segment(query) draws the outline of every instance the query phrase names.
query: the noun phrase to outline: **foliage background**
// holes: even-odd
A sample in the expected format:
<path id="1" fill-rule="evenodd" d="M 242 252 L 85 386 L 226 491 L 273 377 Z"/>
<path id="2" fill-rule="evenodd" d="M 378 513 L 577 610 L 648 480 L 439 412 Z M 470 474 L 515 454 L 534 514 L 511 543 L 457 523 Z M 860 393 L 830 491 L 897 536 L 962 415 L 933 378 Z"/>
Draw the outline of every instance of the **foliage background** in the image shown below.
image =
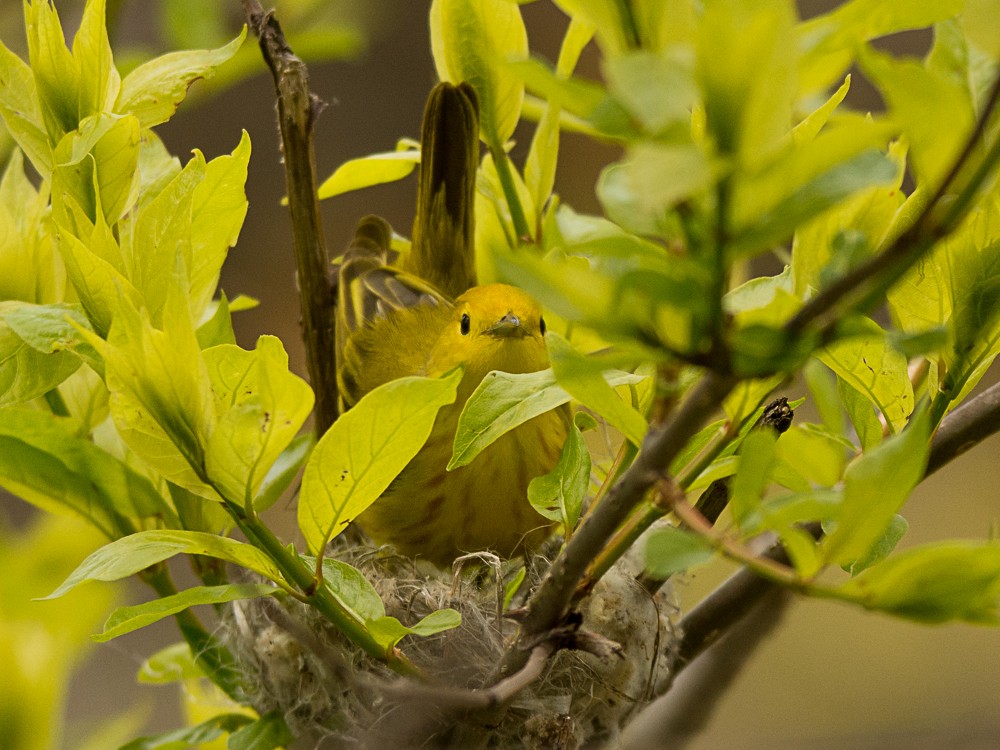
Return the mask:
<path id="1" fill-rule="evenodd" d="M 958 625 L 927 627 L 820 600 L 795 600 L 779 626 L 740 671 L 707 728 L 689 745 L 693 748 L 992 747 L 1000 733 L 1000 630 Z M 210 158 L 232 149 L 244 127 L 254 143 L 247 189 L 251 207 L 239 241 L 223 271 L 221 286 L 230 297 L 242 292 L 262 300 L 259 308 L 235 316 L 238 344 L 249 347 L 262 332 L 279 336 L 288 348 L 293 371 L 304 374 L 288 215 L 278 203 L 284 191 L 270 78 L 260 74 L 227 90 L 189 102 L 159 131 L 171 153 L 184 155 L 197 145 Z M 417 136 L 425 97 L 435 80 L 426 25 L 426 2 L 338 0 L 346 15 L 359 25 L 369 44 L 356 61 L 312 64 L 312 89 L 329 104 L 316 129 L 319 173 L 325 176 L 346 159 L 391 148 L 399 136 Z M 173 687 L 135 689 L 134 673 L 145 656 L 177 639 L 173 622 L 169 620 L 95 648 L 73 679 L 67 707 L 71 723 L 63 744 L 76 748 L 77 728 L 113 717 L 132 705 L 149 732 L 177 727 L 180 709 Z M 1000 438 L 996 436 L 921 484 L 907 507 L 908 545 L 949 537 L 983 537 L 999 517 Z M 334 252 L 347 243 L 357 217 L 376 210 L 397 227 L 408 227 L 412 216 L 416 179 L 338 197 L 322 204 L 329 246 Z M 601 167 L 616 155 L 568 134 L 562 147 L 556 190 L 577 211 L 599 213 L 593 187 Z M 554 60 L 565 19 L 548 2 L 523 7 L 533 47 Z M 147 21 L 157 3 L 124 1 L 117 49 L 126 41 L 150 44 Z M 679 583 L 680 602 L 697 599 L 730 571 L 723 562 Z M 19 501 L 0 496 L 0 528 L 26 529 L 31 509 Z M 283 502 L 272 510 L 269 523 L 285 539 L 295 535 L 294 507 Z M 910 33 L 883 41 L 896 52 L 923 53 L 930 37 Z M 21 17 L 14 3 L 0 10 L 0 35 L 17 43 Z M 877 95 L 856 76 L 849 100 L 855 108 L 879 107 Z M 692 668 L 666 700 L 681 701 L 688 684 L 710 665 Z M 800 13 L 805 17 L 837 5 L 836 1 L 801 0 Z M 653 741 L 640 720 L 632 730 L 639 747 Z M 717 650 L 719 659 L 740 660 L 740 645 Z M 238 3 L 232 2 L 232 25 L 223 32 L 229 39 L 240 21 Z M 63 569 L 51 578 L 59 581 L 83 555 L 76 550 Z M 513 155 L 520 162 L 529 144 L 526 128 Z M 580 72 L 597 76 L 593 59 L 585 54 Z M 122 593 L 126 599 L 149 596 L 137 586 Z M 74 3 L 58 2 L 60 11 L 68 22 Z M 298 29 L 287 27 L 294 48 Z M 62 527 L 54 533 L 73 535 L 72 527 Z M 53 588 L 43 583 L 36 596 Z M 19 594 L 2 587 L 4 597 Z M 55 607 L 51 601 L 31 607 Z"/>

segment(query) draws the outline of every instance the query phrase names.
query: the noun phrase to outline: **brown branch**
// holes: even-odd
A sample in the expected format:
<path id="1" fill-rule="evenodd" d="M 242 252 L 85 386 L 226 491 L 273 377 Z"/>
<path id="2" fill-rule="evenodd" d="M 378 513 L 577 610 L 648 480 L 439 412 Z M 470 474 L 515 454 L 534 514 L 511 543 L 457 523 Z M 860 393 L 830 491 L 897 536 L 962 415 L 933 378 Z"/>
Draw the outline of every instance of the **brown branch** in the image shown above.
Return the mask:
<path id="1" fill-rule="evenodd" d="M 333 296 L 328 276 L 329 264 L 318 205 L 313 129 L 316 118 L 323 105 L 310 91 L 307 67 L 291 50 L 277 21 L 270 12 L 265 12 L 257 0 L 241 0 L 249 26 L 258 40 L 264 58 L 274 79 L 286 177 L 286 187 L 291 217 L 300 294 L 301 321 L 309 375 L 316 395 L 315 424 L 317 435 L 322 435 L 337 416 L 336 361 L 333 322 Z"/>
<path id="2" fill-rule="evenodd" d="M 604 499 L 588 516 L 555 560 L 529 601 L 517 641 L 507 652 L 493 678 L 498 680 L 521 669 L 527 659 L 524 644 L 537 643 L 558 626 L 567 614 L 588 564 L 612 536 L 618 527 L 651 487 L 663 477 L 670 462 L 712 413 L 737 382 L 736 377 L 709 372 L 699 382 L 662 430 L 649 432 L 635 461 Z"/>
<path id="3" fill-rule="evenodd" d="M 974 446 L 994 434 L 1000 431 L 1000 383 L 997 383 L 951 412 L 942 422 L 932 442 L 926 474 L 930 475 Z"/>
<path id="4" fill-rule="evenodd" d="M 697 605 L 678 623 L 682 636 L 677 649 L 672 677 L 676 677 L 684 667 L 707 649 L 750 611 L 752 607 L 778 585 L 745 568 L 736 573 Z M 930 456 L 924 477 L 931 475 L 978 443 L 1000 431 L 1000 382 L 952 412 L 945 418 L 931 442 Z M 789 559 L 781 544 L 776 544 L 763 555 L 773 562 L 789 565 Z M 808 529 L 818 538 L 822 532 L 817 525 Z"/>

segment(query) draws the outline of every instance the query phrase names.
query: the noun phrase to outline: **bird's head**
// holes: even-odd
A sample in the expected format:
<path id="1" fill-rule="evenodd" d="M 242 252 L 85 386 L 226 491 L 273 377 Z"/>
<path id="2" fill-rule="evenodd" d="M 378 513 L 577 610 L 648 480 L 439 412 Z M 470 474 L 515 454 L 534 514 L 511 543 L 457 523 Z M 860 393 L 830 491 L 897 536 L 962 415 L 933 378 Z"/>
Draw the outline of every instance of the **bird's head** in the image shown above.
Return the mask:
<path id="1" fill-rule="evenodd" d="M 521 290 L 505 284 L 490 284 L 469 289 L 455 301 L 451 318 L 436 345 L 432 359 L 442 364 L 465 364 L 468 372 L 485 373 L 491 370 L 500 370 L 513 373 L 533 372 L 547 368 L 549 364 L 544 338 L 545 324 L 540 306 L 532 297 Z"/>

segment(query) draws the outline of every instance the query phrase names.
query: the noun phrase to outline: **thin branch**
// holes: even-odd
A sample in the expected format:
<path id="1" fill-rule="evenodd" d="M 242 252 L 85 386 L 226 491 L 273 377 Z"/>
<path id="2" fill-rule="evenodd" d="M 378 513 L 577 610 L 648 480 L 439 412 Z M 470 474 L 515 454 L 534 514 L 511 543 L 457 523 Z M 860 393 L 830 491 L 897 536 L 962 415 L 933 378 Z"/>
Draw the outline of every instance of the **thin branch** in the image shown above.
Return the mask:
<path id="1" fill-rule="evenodd" d="M 672 678 L 744 617 L 759 600 L 778 585 L 762 578 L 746 567 L 736 573 L 697 605 L 679 622 L 679 629 L 683 634 L 677 648 Z M 925 477 L 937 471 L 976 444 L 1000 431 L 1000 382 L 952 412 L 945 418 L 931 442 L 930 455 Z M 762 555 L 772 562 L 784 565 L 790 564 L 787 554 L 781 544 L 776 544 Z M 818 539 L 820 531 L 816 526 L 809 529 Z M 665 692 L 670 686 L 666 685 L 658 694 Z"/>
<path id="2" fill-rule="evenodd" d="M 604 500 L 588 516 L 558 556 L 530 599 L 517 641 L 508 651 L 493 677 L 493 682 L 520 670 L 526 661 L 524 644 L 537 642 L 562 621 L 574 599 L 574 595 L 588 565 L 650 488 L 663 477 L 669 464 L 737 382 L 736 377 L 709 372 L 700 381 L 661 431 L 649 433 L 635 461 L 611 489 Z"/>
<path id="3" fill-rule="evenodd" d="M 319 211 L 313 135 L 313 126 L 323 103 L 309 91 L 308 71 L 305 65 L 291 50 L 277 21 L 270 12 L 265 12 L 257 0 L 241 0 L 249 26 L 258 39 L 263 56 L 274 77 L 286 177 L 286 187 L 292 224 L 300 295 L 301 320 L 309 375 L 316 395 L 315 424 L 317 435 L 322 435 L 337 417 L 337 399 L 335 345 L 332 313 L 334 300 L 328 276 L 329 263 Z"/>
<path id="4" fill-rule="evenodd" d="M 997 383 L 951 412 L 942 422 L 932 442 L 926 474 L 930 475 L 974 446 L 994 434 L 1000 431 L 1000 383 Z"/>

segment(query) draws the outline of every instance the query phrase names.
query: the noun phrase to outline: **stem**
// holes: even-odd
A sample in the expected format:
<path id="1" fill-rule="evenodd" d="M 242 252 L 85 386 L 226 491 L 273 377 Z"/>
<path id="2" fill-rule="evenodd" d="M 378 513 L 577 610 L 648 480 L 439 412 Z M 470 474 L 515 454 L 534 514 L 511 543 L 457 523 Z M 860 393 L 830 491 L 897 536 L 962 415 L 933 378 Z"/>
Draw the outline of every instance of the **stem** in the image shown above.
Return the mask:
<path id="1" fill-rule="evenodd" d="M 490 681 L 495 681 L 522 669 L 527 658 L 527 645 L 536 643 L 562 621 L 576 595 L 578 582 L 582 580 L 589 564 L 645 494 L 664 474 L 671 461 L 738 381 L 734 376 L 709 372 L 693 389 L 677 411 L 663 429 L 649 433 L 635 461 L 611 489 L 604 500 L 585 520 L 569 542 L 564 547 L 531 597 L 517 640 L 508 650 Z"/>
<path id="2" fill-rule="evenodd" d="M 188 608 L 174 614 L 174 618 L 195 660 L 210 680 L 235 701 L 242 703 L 246 700 L 242 686 L 238 679 L 241 674 L 230 651 L 202 625 L 200 621 Z M 138 574 L 140 578 L 162 598 L 175 595 L 178 591 L 165 564 L 157 564 Z"/>
<path id="3" fill-rule="evenodd" d="M 251 542 L 267 553 L 289 583 L 297 587 L 302 593 L 301 598 L 318 611 L 353 643 L 371 656 L 384 661 L 397 673 L 421 677 L 421 671 L 396 649 L 388 650 L 374 639 L 361 620 L 332 595 L 325 586 L 316 587 L 313 571 L 293 552 L 286 548 L 274 534 L 255 517 L 249 517 L 240 506 L 227 500 L 224 505 L 239 527 Z"/>
<path id="4" fill-rule="evenodd" d="M 257 0 L 243 0 L 243 9 L 249 25 L 258 39 L 263 56 L 274 78 L 286 176 L 286 186 L 292 223 L 300 298 L 301 315 L 308 370 L 316 396 L 315 427 L 317 436 L 322 436 L 337 417 L 336 349 L 333 322 L 334 297 L 328 276 L 330 261 L 326 250 L 316 188 L 317 184 L 313 138 L 313 126 L 323 103 L 309 91 L 308 69 L 289 47 L 278 23 L 271 13 L 265 13 Z"/>
<path id="5" fill-rule="evenodd" d="M 931 404 L 930 411 L 930 419 L 931 429 L 935 429 L 941 422 L 951 402 L 950 393 L 940 389 L 935 396 Z"/>
<path id="6" fill-rule="evenodd" d="M 509 157 L 502 147 L 495 147 L 491 146 L 490 149 L 501 185 L 507 202 L 518 243 L 533 240 L 534 234 L 529 226 L 517 192 L 509 162 Z"/>
<path id="7" fill-rule="evenodd" d="M 1000 382 L 956 408 L 943 420 L 932 441 L 926 475 L 930 475 L 971 448 L 1000 430 Z"/>

